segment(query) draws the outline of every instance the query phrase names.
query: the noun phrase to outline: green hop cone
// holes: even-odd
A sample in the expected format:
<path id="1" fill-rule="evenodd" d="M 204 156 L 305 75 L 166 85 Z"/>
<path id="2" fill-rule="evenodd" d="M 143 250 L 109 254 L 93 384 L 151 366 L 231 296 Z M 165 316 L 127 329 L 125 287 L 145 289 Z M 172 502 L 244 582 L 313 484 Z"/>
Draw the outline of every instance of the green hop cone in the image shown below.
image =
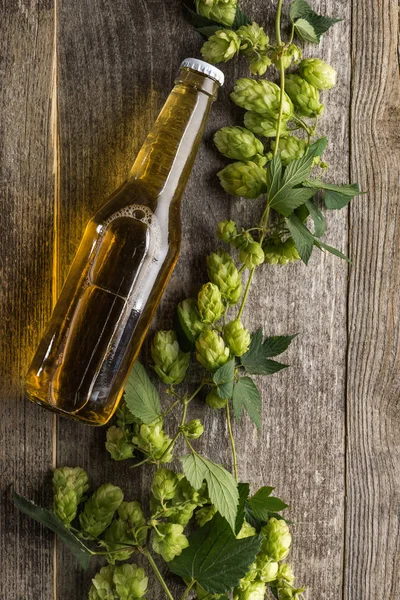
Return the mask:
<path id="1" fill-rule="evenodd" d="M 154 551 L 162 556 L 166 562 L 170 562 L 174 558 L 180 555 L 185 548 L 188 547 L 189 543 L 186 537 L 183 533 L 183 526 L 179 524 L 169 523 L 157 523 L 157 531 L 155 531 L 152 541 L 152 546 Z"/>
<path id="2" fill-rule="evenodd" d="M 219 288 L 214 283 L 208 282 L 201 287 L 198 296 L 198 310 L 202 321 L 209 324 L 213 324 L 220 319 L 224 311 L 224 306 Z"/>
<path id="3" fill-rule="evenodd" d="M 264 600 L 266 592 L 266 584 L 262 582 L 254 581 L 247 586 L 246 589 L 242 590 L 236 588 L 233 595 L 233 600 Z"/>
<path id="4" fill-rule="evenodd" d="M 105 447 L 113 459 L 117 461 L 125 460 L 134 457 L 134 446 L 128 439 L 126 431 L 116 426 L 112 426 L 107 430 Z"/>
<path id="5" fill-rule="evenodd" d="M 210 3 L 209 0 L 195 0 L 195 4 L 197 13 L 218 23 L 220 23 L 228 27 L 232 26 L 235 19 L 236 13 L 237 0 L 231 0 L 228 2 L 214 2 Z"/>
<path id="6" fill-rule="evenodd" d="M 330 89 L 336 85 L 337 71 L 323 60 L 313 58 L 302 60 L 299 66 L 300 75 L 310 84 L 320 90 Z"/>
<path id="7" fill-rule="evenodd" d="M 201 527 L 203 527 L 207 522 L 211 521 L 213 517 L 217 514 L 217 509 L 212 505 L 206 505 L 196 511 L 196 523 Z"/>
<path id="8" fill-rule="evenodd" d="M 172 441 L 162 428 L 162 422 L 159 418 L 158 422 L 148 425 L 146 424 L 138 425 L 136 434 L 132 439 L 132 441 L 138 448 L 142 452 L 155 462 L 160 461 L 163 463 L 171 462 L 172 458 L 172 450 L 167 450 Z"/>
<path id="9" fill-rule="evenodd" d="M 271 239 L 266 242 L 263 247 L 265 259 L 265 263 L 274 264 L 287 265 L 288 263 L 296 261 L 300 259 L 300 256 L 296 248 L 293 238 L 289 237 L 286 241 L 282 242 L 278 239 Z"/>
<path id="10" fill-rule="evenodd" d="M 285 85 L 285 90 L 291 99 L 297 110 L 297 112 L 300 116 L 313 117 L 321 115 L 324 109 L 324 105 L 319 102 L 319 94 L 318 90 L 304 79 L 298 75 L 290 74 L 286 76 Z"/>
<path id="11" fill-rule="evenodd" d="M 144 598 L 148 585 L 148 579 L 145 575 L 144 569 L 139 567 L 134 564 L 127 564 L 114 567 L 113 581 L 117 595 L 120 600 L 138 600 Z"/>
<path id="12" fill-rule="evenodd" d="M 256 75 L 262 76 L 270 65 L 271 61 L 269 57 L 266 53 L 257 55 L 251 58 L 249 64 L 250 68 L 250 72 Z"/>
<path id="13" fill-rule="evenodd" d="M 261 562 L 257 561 L 258 575 L 259 579 L 265 583 L 268 583 L 275 580 L 277 577 L 279 566 L 278 562 L 272 561 Z"/>
<path id="14" fill-rule="evenodd" d="M 73 468 L 69 467 L 54 469 L 53 476 L 53 490 L 54 494 L 53 505 L 53 509 L 56 514 L 62 521 L 68 527 L 76 516 L 79 503 L 83 500 L 84 493 L 89 489 L 88 477 L 86 473 L 82 468 L 78 467 Z"/>
<path id="15" fill-rule="evenodd" d="M 151 489 L 153 496 L 163 504 L 165 501 L 173 499 L 176 493 L 176 489 L 178 484 L 178 480 L 177 476 L 175 472 L 168 469 L 162 468 L 157 470 L 154 476 Z"/>
<path id="16" fill-rule="evenodd" d="M 197 299 L 191 298 L 180 302 L 177 308 L 177 316 L 180 324 L 187 338 L 193 343 L 201 332 L 208 328 L 208 325 L 202 322 L 198 310 L 197 303 Z"/>
<path id="17" fill-rule="evenodd" d="M 291 162 L 302 157 L 306 152 L 307 148 L 307 144 L 306 140 L 290 135 L 279 140 L 279 149 L 282 163 L 285 167 Z M 276 149 L 275 148 L 275 140 L 271 144 L 272 150 Z M 272 152 L 271 157 L 272 159 Z"/>
<path id="18" fill-rule="evenodd" d="M 244 123 L 247 129 L 256 134 L 266 137 L 276 137 L 277 131 L 277 120 L 273 117 L 269 115 L 262 115 L 252 111 L 247 111 L 244 116 Z M 281 122 L 281 130 L 280 134 L 282 138 L 288 134 L 287 126 L 286 122 Z"/>
<path id="19" fill-rule="evenodd" d="M 126 524 L 120 519 L 114 519 L 111 524 L 106 530 L 104 535 L 104 539 L 99 543 L 106 548 L 109 553 L 106 556 L 108 562 L 114 565 L 116 561 L 126 561 L 136 549 L 134 547 L 128 548 L 135 542 L 128 533 Z"/>
<path id="20" fill-rule="evenodd" d="M 242 323 L 238 318 L 226 324 L 223 331 L 224 340 L 229 348 L 232 355 L 239 357 L 243 355 L 248 349 L 250 344 L 251 338 L 250 334 L 247 329 L 245 329 Z"/>
<path id="21" fill-rule="evenodd" d="M 216 390 L 217 389 L 212 389 L 208 394 L 206 397 L 206 403 L 213 409 L 220 409 L 225 407 L 227 402 L 227 399 L 220 398 Z"/>
<path id="22" fill-rule="evenodd" d="M 261 533 L 265 538 L 262 544 L 261 553 L 269 557 L 273 561 L 281 561 L 288 555 L 292 540 L 288 525 L 283 519 L 278 519 L 271 517 L 267 524 L 262 528 Z"/>
<path id="23" fill-rule="evenodd" d="M 99 487 L 85 503 L 83 512 L 80 514 L 79 518 L 82 531 L 85 538 L 96 538 L 110 525 L 116 511 L 123 500 L 123 491 L 117 486 L 108 483 Z"/>
<path id="24" fill-rule="evenodd" d="M 196 358 L 206 369 L 212 372 L 216 371 L 216 370 L 227 362 L 229 358 L 229 350 L 226 346 L 221 336 L 215 331 L 204 331 L 199 337 L 196 343 Z"/>
<path id="25" fill-rule="evenodd" d="M 271 54 L 271 61 L 279 70 L 281 58 L 283 61 L 283 68 L 288 69 L 292 63 L 297 63 L 302 56 L 302 52 L 300 48 L 294 44 L 290 44 L 289 46 L 285 47 L 279 47 L 274 49 Z"/>
<path id="26" fill-rule="evenodd" d="M 252 132 L 243 127 L 236 127 L 230 126 L 221 128 L 214 136 L 214 142 L 220 153 L 229 158 L 241 161 L 249 161 L 259 154 L 263 154 L 264 150 L 263 144 L 256 138 Z"/>
<path id="27" fill-rule="evenodd" d="M 215 64 L 221 62 L 226 62 L 230 60 L 239 52 L 240 44 L 240 40 L 235 31 L 224 29 L 215 32 L 204 44 L 201 49 L 201 53 L 204 59 L 210 63 Z"/>
<path id="28" fill-rule="evenodd" d="M 262 114 L 267 114 L 276 119 L 279 117 L 281 89 L 277 85 L 272 82 L 265 80 L 255 80 L 247 78 L 243 78 L 236 81 L 234 90 L 231 94 L 231 98 L 235 104 L 247 110 Z M 284 92 L 283 111 L 283 121 L 287 121 L 293 114 L 293 105 L 289 97 Z"/>
<path id="29" fill-rule="evenodd" d="M 154 369 L 162 381 L 168 385 L 176 385 L 182 382 L 185 376 L 190 360 L 190 353 L 185 353 L 180 350 L 175 331 L 158 331 L 152 340 L 151 351 L 152 357 L 155 364 Z"/>
<path id="30" fill-rule="evenodd" d="M 284 586 L 286 587 L 279 588 L 279 600 L 294 600 L 298 599 L 303 596 L 302 595 L 306 588 L 294 588 L 291 586 Z"/>
<path id="31" fill-rule="evenodd" d="M 248 269 L 253 269 L 254 267 L 258 266 L 264 262 L 264 253 L 260 244 L 254 241 L 253 237 L 248 233 L 243 233 L 235 239 L 235 246 L 240 250 L 239 255 L 239 260 L 245 264 Z"/>
<path id="32" fill-rule="evenodd" d="M 242 280 L 233 260 L 229 254 L 221 249 L 220 249 L 215 253 L 211 253 L 207 258 L 207 270 L 209 279 L 219 287 L 222 297 L 231 305 L 236 304 L 240 298 L 242 293 Z"/>
<path id="33" fill-rule="evenodd" d="M 245 520 L 243 523 L 241 528 L 239 532 L 236 537 L 238 539 L 243 539 L 249 537 L 255 536 L 257 532 L 255 528 L 253 527 Z"/>
<path id="34" fill-rule="evenodd" d="M 247 56 L 251 56 L 256 51 L 265 50 L 268 48 L 269 38 L 262 27 L 254 22 L 250 24 L 241 26 L 236 32 L 241 42 L 240 50 Z"/>
<path id="35" fill-rule="evenodd" d="M 227 243 L 229 243 L 236 237 L 237 233 L 237 228 L 236 223 L 232 220 L 224 220 L 218 224 L 217 235 L 218 239 Z"/>
<path id="36" fill-rule="evenodd" d="M 290 585 L 293 585 L 295 579 L 291 565 L 287 563 L 280 563 L 277 575 L 277 579 L 287 583 Z"/>
<path id="37" fill-rule="evenodd" d="M 115 600 L 115 590 L 113 580 L 114 571 L 114 567 L 110 565 L 101 568 L 92 581 L 92 585 L 89 592 L 89 600 Z"/>
<path id="38" fill-rule="evenodd" d="M 198 419 L 193 419 L 185 424 L 184 428 L 185 434 L 188 437 L 194 439 L 198 439 L 204 432 L 204 427 L 200 420 Z"/>
<path id="39" fill-rule="evenodd" d="M 228 165 L 223 169 L 217 173 L 219 179 L 222 186 L 226 192 L 232 195 L 251 199 L 255 199 L 259 197 L 267 191 L 267 177 L 265 169 L 261 168 L 253 161 L 247 162 L 235 162 Z"/>

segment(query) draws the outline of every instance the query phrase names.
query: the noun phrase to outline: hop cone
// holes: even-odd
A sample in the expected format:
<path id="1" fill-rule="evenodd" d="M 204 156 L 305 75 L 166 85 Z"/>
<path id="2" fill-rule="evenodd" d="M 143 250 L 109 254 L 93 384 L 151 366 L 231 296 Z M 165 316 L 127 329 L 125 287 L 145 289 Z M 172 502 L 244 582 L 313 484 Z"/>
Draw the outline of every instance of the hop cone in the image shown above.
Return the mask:
<path id="1" fill-rule="evenodd" d="M 198 306 L 200 317 L 205 323 L 212 324 L 219 320 L 224 311 L 221 294 L 219 289 L 215 284 L 208 282 L 201 287 L 198 296 Z"/>
<path id="2" fill-rule="evenodd" d="M 252 24 L 244 25 L 239 28 L 236 32 L 241 42 L 240 50 L 249 57 L 256 49 L 258 51 L 267 49 L 269 42 L 269 38 L 262 27 L 257 24 L 254 21 Z"/>
<path id="3" fill-rule="evenodd" d="M 222 408 L 226 406 L 227 400 L 225 399 L 220 398 L 216 390 L 214 388 L 206 397 L 206 403 L 213 409 L 218 409 Z"/>
<path id="4" fill-rule="evenodd" d="M 252 111 L 247 111 L 244 116 L 244 123 L 247 129 L 253 132 L 253 133 L 267 137 L 276 137 L 277 131 L 277 120 L 269 115 L 262 115 Z M 286 122 L 281 122 L 281 137 L 288 135 L 287 125 Z"/>
<path id="5" fill-rule="evenodd" d="M 97 538 L 110 524 L 113 518 L 115 512 L 118 508 L 123 500 L 123 491 L 118 487 L 109 483 L 103 485 L 95 491 L 89 499 L 85 503 L 83 512 L 79 515 L 80 525 L 85 537 L 90 538 Z"/>
<path id="6" fill-rule="evenodd" d="M 243 539 L 249 537 L 255 536 L 257 532 L 255 528 L 250 525 L 247 521 L 244 521 L 240 530 L 236 537 L 238 539 Z"/>
<path id="7" fill-rule="evenodd" d="M 250 161 L 258 154 L 263 154 L 264 150 L 263 144 L 256 138 L 252 132 L 243 127 L 224 127 L 214 134 L 214 142 L 220 153 L 229 158 L 241 161 Z"/>
<path id="8" fill-rule="evenodd" d="M 187 437 L 194 439 L 198 439 L 204 432 L 204 427 L 200 420 L 198 419 L 194 419 L 186 423 L 185 428 L 185 433 Z"/>
<path id="9" fill-rule="evenodd" d="M 207 267 L 209 279 L 219 287 L 222 297 L 226 299 L 230 305 L 236 304 L 241 296 L 242 292 L 242 284 L 241 277 L 230 255 L 226 252 L 220 249 L 215 253 L 211 253 L 207 258 Z"/>
<path id="10" fill-rule="evenodd" d="M 226 347 L 222 338 L 216 331 L 206 331 L 200 335 L 196 343 L 196 358 L 205 368 L 212 372 L 216 371 L 216 370 L 227 362 L 229 358 L 229 349 Z"/>
<path id="11" fill-rule="evenodd" d="M 290 585 L 293 585 L 295 579 L 291 566 L 287 563 L 280 563 L 278 571 L 277 578 L 286 582 Z"/>
<path id="12" fill-rule="evenodd" d="M 230 350 L 233 355 L 239 357 L 243 355 L 248 349 L 251 339 L 250 335 L 247 329 L 245 329 L 239 318 L 226 324 L 224 328 L 224 339 Z"/>
<path id="13" fill-rule="evenodd" d="M 255 582 L 250 583 L 246 589 L 242 590 L 238 588 L 234 591 L 233 600 L 264 600 L 266 592 L 266 584 L 262 582 L 253 581 Z"/>
<path id="14" fill-rule="evenodd" d="M 243 78 L 236 81 L 234 90 L 231 94 L 232 100 L 239 106 L 248 110 L 256 112 L 260 114 L 268 114 L 277 120 L 280 108 L 280 96 L 281 92 L 279 86 L 267 80 L 256 80 Z M 293 106 L 289 97 L 284 92 L 283 115 L 283 120 L 288 120 L 291 116 L 293 112 Z"/>
<path id="15" fill-rule="evenodd" d="M 163 504 L 165 501 L 173 499 L 176 493 L 176 489 L 178 484 L 178 480 L 177 476 L 175 472 L 168 469 L 162 468 L 157 470 L 154 476 L 152 484 L 152 492 L 153 496 Z"/>
<path id="16" fill-rule="evenodd" d="M 144 569 L 138 567 L 134 564 L 124 564 L 126 565 L 116 566 L 114 570 L 113 581 L 115 586 L 115 590 L 120 600 L 136 600 L 144 598 L 144 594 L 146 593 L 148 584 L 148 579 L 145 575 Z"/>
<path id="17" fill-rule="evenodd" d="M 195 0 L 196 9 L 197 13 L 214 21 L 222 24 L 228 27 L 232 26 L 235 19 L 237 0 L 231 0 L 228 2 L 214 2 L 211 4 L 203 0 Z"/>
<path id="18" fill-rule="evenodd" d="M 333 88 L 336 84 L 337 73 L 335 69 L 325 62 L 323 60 L 310 58 L 311 59 L 306 59 L 301 62 L 299 67 L 300 75 L 311 85 L 320 90 Z"/>
<path id="19" fill-rule="evenodd" d="M 286 137 L 279 140 L 279 147 L 282 164 L 286 166 L 291 162 L 302 157 L 306 152 L 307 148 L 307 144 L 306 140 L 297 137 L 292 135 L 287 137 Z M 275 145 L 275 141 L 273 141 L 271 146 L 274 151 Z"/>
<path id="20" fill-rule="evenodd" d="M 239 52 L 240 44 L 240 40 L 235 31 L 225 29 L 218 31 L 207 40 L 201 49 L 201 53 L 204 59 L 212 64 L 229 61 Z"/>
<path id="21" fill-rule="evenodd" d="M 179 556 L 182 552 L 184 548 L 188 547 L 189 543 L 186 537 L 183 533 L 183 526 L 178 524 L 168 523 L 160 523 L 156 526 L 161 536 L 155 531 L 152 543 L 153 550 L 158 554 L 161 554 L 166 562 L 170 562 L 175 556 Z"/>
<path id="22" fill-rule="evenodd" d="M 111 426 L 107 431 L 106 436 L 106 442 L 105 446 L 107 450 L 110 454 L 113 459 L 119 461 L 128 459 L 134 457 L 134 447 L 132 443 L 128 440 L 126 431 L 120 428 L 115 426 Z"/>
<path id="23" fill-rule="evenodd" d="M 250 68 L 250 72 L 256 75 L 262 76 L 270 65 L 271 64 L 271 60 L 267 54 L 263 53 L 258 55 L 251 58 L 249 64 Z"/>
<path id="24" fill-rule="evenodd" d="M 55 469 L 53 473 L 53 489 L 54 493 L 53 508 L 55 513 L 63 522 L 67 527 L 71 523 L 76 516 L 79 503 L 82 501 L 84 493 L 89 489 L 89 484 L 87 475 L 85 471 L 79 467 L 74 468 L 68 467 Z"/>
<path id="25" fill-rule="evenodd" d="M 293 238 L 289 237 L 284 243 L 279 240 L 268 240 L 263 247 L 266 262 L 270 264 L 276 264 L 285 265 L 300 259 L 300 256 L 295 246 Z"/>
<path id="26" fill-rule="evenodd" d="M 273 517 L 272 517 L 264 527 L 262 528 L 261 533 L 265 538 L 261 548 L 261 553 L 267 556 L 273 561 L 280 561 L 284 559 L 289 552 L 291 544 L 291 535 L 287 523 L 283 520 L 279 520 Z"/>
<path id="27" fill-rule="evenodd" d="M 259 579 L 265 583 L 268 583 L 275 580 L 277 576 L 279 566 L 278 562 L 272 561 L 267 561 L 262 563 L 261 561 L 257 561 L 258 575 Z"/>
<path id="28" fill-rule="evenodd" d="M 160 420 L 156 423 L 139 425 L 136 434 L 131 441 L 145 454 L 149 456 L 154 461 L 160 461 L 164 463 L 170 462 L 172 458 L 172 451 L 170 450 L 166 452 L 172 441 L 162 428 L 162 423 Z"/>
<path id="29" fill-rule="evenodd" d="M 237 162 L 229 164 L 223 169 L 217 173 L 221 184 L 225 191 L 235 196 L 243 197 L 251 199 L 255 199 L 267 192 L 267 178 L 265 169 L 258 166 L 255 162 L 250 161 L 246 163 L 242 162 Z"/>
<path id="30" fill-rule="evenodd" d="M 292 63 L 298 62 L 302 55 L 302 52 L 300 48 L 294 44 L 290 44 L 288 47 L 275 49 L 271 54 L 271 59 L 273 64 L 278 68 L 280 68 L 280 62 L 282 57 L 283 62 L 283 66 L 285 69 L 289 68 Z"/>
<path id="31" fill-rule="evenodd" d="M 208 505 L 201 508 L 196 511 L 196 521 L 199 526 L 202 527 L 214 517 L 217 512 L 217 509 L 212 505 Z"/>
<path id="32" fill-rule="evenodd" d="M 114 519 L 111 524 L 106 530 L 104 535 L 104 539 L 101 543 L 107 550 L 109 553 L 106 557 L 109 563 L 113 564 L 117 561 L 125 561 L 131 556 L 135 549 L 134 547 L 128 548 L 135 542 L 128 533 L 126 523 L 120 519 Z"/>
<path id="33" fill-rule="evenodd" d="M 286 77 L 285 88 L 286 91 L 296 108 L 299 116 L 312 117 L 322 114 L 325 106 L 319 102 L 319 94 L 318 90 L 299 75 L 291 74 Z"/>
<path id="34" fill-rule="evenodd" d="M 201 332 L 208 328 L 207 324 L 203 323 L 198 312 L 197 299 L 191 298 L 183 301 L 178 305 L 177 312 L 178 319 L 183 330 L 187 338 L 193 343 Z"/>
<path id="35" fill-rule="evenodd" d="M 261 245 L 253 240 L 254 241 L 246 241 L 241 247 L 239 255 L 239 259 L 244 263 L 249 270 L 250 270 L 258 266 L 264 262 L 264 253 L 262 249 Z"/>
<path id="36" fill-rule="evenodd" d="M 237 233 L 237 227 L 235 222 L 231 220 L 224 220 L 218 224 L 217 236 L 220 240 L 228 243 L 232 241 L 236 237 Z"/>
<path id="37" fill-rule="evenodd" d="M 114 567 L 110 565 L 101 568 L 92 581 L 92 585 L 89 592 L 89 600 L 115 600 L 115 596 L 114 592 L 115 590 L 113 582 Z"/>
<path id="38" fill-rule="evenodd" d="M 176 385 L 182 382 L 185 376 L 190 360 L 190 353 L 184 353 L 180 350 L 175 331 L 169 331 L 161 331 L 157 332 L 153 339 L 151 347 L 151 353 L 155 364 L 154 369 L 162 381 L 168 385 Z"/>

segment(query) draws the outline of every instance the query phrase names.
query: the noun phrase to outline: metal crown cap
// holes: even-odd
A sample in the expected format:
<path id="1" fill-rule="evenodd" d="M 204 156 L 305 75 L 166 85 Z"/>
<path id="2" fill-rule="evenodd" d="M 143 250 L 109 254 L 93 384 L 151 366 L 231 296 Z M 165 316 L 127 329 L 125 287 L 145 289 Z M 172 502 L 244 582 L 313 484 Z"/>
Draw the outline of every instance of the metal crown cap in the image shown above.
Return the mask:
<path id="1" fill-rule="evenodd" d="M 224 83 L 224 73 L 219 69 L 213 65 L 206 62 L 202 60 L 193 58 L 187 58 L 181 63 L 181 67 L 186 67 L 197 71 L 203 73 L 208 76 L 214 79 L 222 86 Z"/>

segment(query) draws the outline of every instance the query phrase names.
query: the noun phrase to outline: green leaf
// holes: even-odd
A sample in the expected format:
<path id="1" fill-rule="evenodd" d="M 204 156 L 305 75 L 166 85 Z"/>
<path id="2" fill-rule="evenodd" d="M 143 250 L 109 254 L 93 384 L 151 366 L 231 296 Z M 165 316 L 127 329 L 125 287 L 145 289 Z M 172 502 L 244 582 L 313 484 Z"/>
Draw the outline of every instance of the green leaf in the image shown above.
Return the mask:
<path id="1" fill-rule="evenodd" d="M 269 358 L 277 356 L 281 354 L 287 350 L 293 339 L 297 337 L 297 333 L 293 335 L 285 336 L 271 336 L 266 338 L 263 344 L 263 348 L 264 356 Z"/>
<path id="2" fill-rule="evenodd" d="M 321 41 L 321 36 L 327 31 L 336 23 L 343 19 L 334 18 L 318 15 L 305 0 L 295 0 L 290 7 L 290 17 L 296 28 L 296 31 L 301 39 L 317 44 Z"/>
<path id="3" fill-rule="evenodd" d="M 301 40 L 316 44 L 319 44 L 320 39 L 316 32 L 314 26 L 307 20 L 302 18 L 295 21 L 295 29 L 296 33 Z"/>
<path id="4" fill-rule="evenodd" d="M 281 511 L 288 507 L 288 505 L 278 498 L 271 496 L 271 494 L 274 488 L 268 487 L 263 487 L 258 490 L 254 496 L 249 499 L 249 503 L 256 518 L 266 522 L 270 516 L 270 511 Z"/>
<path id="5" fill-rule="evenodd" d="M 289 12 L 291 21 L 293 22 L 297 19 L 307 15 L 310 11 L 313 12 L 310 5 L 304 0 L 295 0 L 291 3 Z"/>
<path id="6" fill-rule="evenodd" d="M 288 217 L 293 211 L 315 195 L 315 191 L 308 188 L 293 188 L 293 189 L 282 187 L 281 189 L 270 203 L 271 208 L 284 216 Z"/>
<path id="7" fill-rule="evenodd" d="M 218 396 L 223 399 L 231 399 L 233 391 L 234 377 L 235 361 L 234 359 L 229 361 L 215 372 L 213 376 L 213 382 L 216 383 Z"/>
<path id="8" fill-rule="evenodd" d="M 245 509 L 246 503 L 249 497 L 250 487 L 248 483 L 238 483 L 239 498 L 239 502 L 236 520 L 235 527 L 235 534 L 237 535 L 241 529 L 244 521 L 245 515 Z"/>
<path id="9" fill-rule="evenodd" d="M 326 149 L 328 142 L 328 138 L 326 137 L 322 137 L 317 140 L 312 144 L 311 145 L 308 150 L 307 156 L 313 156 L 313 158 L 318 156 L 321 157 L 324 153 Z"/>
<path id="10" fill-rule="evenodd" d="M 251 21 L 238 5 L 236 11 L 235 19 L 232 26 L 233 29 L 237 29 L 244 25 L 252 24 L 251 23 Z"/>
<path id="11" fill-rule="evenodd" d="M 303 262 L 307 265 L 311 256 L 315 239 L 312 234 L 296 215 L 292 215 L 285 219 L 285 221 L 287 226 L 295 243 L 295 245 Z"/>
<path id="12" fill-rule="evenodd" d="M 212 520 L 189 537 L 189 546 L 177 557 L 169 563 L 170 570 L 175 574 L 185 579 L 197 581 L 208 593 L 216 594 L 228 592 L 238 585 L 240 579 L 244 577 L 259 551 L 261 544 L 261 536 L 254 536 L 238 540 L 226 522 L 217 514 Z"/>
<path id="13" fill-rule="evenodd" d="M 125 399 L 126 405 L 132 415 L 139 419 L 144 423 L 149 424 L 157 420 L 161 413 L 160 399 L 157 391 L 150 379 L 143 365 L 138 361 L 136 361 L 128 379 L 125 390 Z"/>
<path id="14" fill-rule="evenodd" d="M 262 330 L 260 329 L 253 335 L 249 350 L 241 358 L 241 362 L 246 371 L 251 374 L 269 375 L 277 372 L 288 366 L 275 361 L 269 360 L 269 356 L 274 356 L 271 352 L 271 338 L 268 338 L 263 342 Z M 281 336 L 286 338 L 290 336 Z"/>
<path id="15" fill-rule="evenodd" d="M 281 186 L 282 166 L 280 155 L 281 154 L 277 154 L 267 165 L 267 180 L 269 191 L 269 198 L 273 199 L 277 193 Z"/>
<path id="16" fill-rule="evenodd" d="M 197 454 L 181 457 L 184 473 L 190 484 L 197 490 L 201 487 L 202 481 L 206 481 L 211 502 L 216 507 L 218 511 L 227 521 L 234 531 L 239 501 L 239 494 L 237 484 L 232 474 L 227 471 L 222 465 L 217 464 Z"/>
<path id="17" fill-rule="evenodd" d="M 328 244 L 324 243 L 319 240 L 314 240 L 314 244 L 321 250 L 325 250 L 334 255 L 346 261 L 350 264 L 352 264 L 352 263 L 349 258 L 340 251 L 337 249 L 328 245 Z"/>
<path id="18" fill-rule="evenodd" d="M 311 200 L 307 200 L 305 204 L 313 221 L 314 225 L 314 234 L 317 238 L 323 236 L 326 230 L 326 222 L 324 216 L 314 201 L 310 199 Z"/>
<path id="19" fill-rule="evenodd" d="M 253 380 L 249 377 L 242 377 L 236 384 L 233 391 L 233 406 L 236 420 L 238 420 L 242 413 L 243 407 L 245 407 L 249 417 L 260 431 L 262 426 L 261 419 L 262 399 L 259 391 Z"/>
<path id="20" fill-rule="evenodd" d="M 330 209 L 335 209 L 339 210 L 345 207 L 350 201 L 354 197 L 363 193 L 360 190 L 358 184 L 354 184 L 338 185 L 326 183 L 320 180 L 312 180 L 308 179 L 302 184 L 306 187 L 312 187 L 315 189 L 320 189 L 325 190 L 325 198 L 324 196 L 325 205 Z"/>
<path id="21" fill-rule="evenodd" d="M 276 600 L 279 600 L 279 595 L 278 588 L 275 586 L 270 586 L 269 588 L 273 596 Z"/>
<path id="22" fill-rule="evenodd" d="M 89 566 L 91 556 L 91 552 L 63 523 L 52 511 L 39 507 L 32 502 L 14 492 L 13 496 L 16 506 L 24 513 L 36 521 L 42 524 L 55 533 L 59 538 L 67 547 L 76 558 L 83 569 L 87 570 Z"/>

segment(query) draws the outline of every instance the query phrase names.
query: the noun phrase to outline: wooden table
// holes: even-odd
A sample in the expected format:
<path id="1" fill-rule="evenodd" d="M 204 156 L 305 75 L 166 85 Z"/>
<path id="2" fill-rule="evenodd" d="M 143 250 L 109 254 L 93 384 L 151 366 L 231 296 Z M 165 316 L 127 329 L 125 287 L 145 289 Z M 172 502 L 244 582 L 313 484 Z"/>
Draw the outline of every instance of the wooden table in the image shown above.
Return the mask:
<path id="1" fill-rule="evenodd" d="M 315 0 L 315 8 L 345 19 L 324 38 L 320 49 L 306 48 L 333 64 L 339 71 L 339 86 L 324 97 L 328 106 L 320 129 L 331 138 L 328 152 L 329 174 L 336 182 L 358 181 L 368 194 L 355 200 L 348 211 L 329 214 L 329 241 L 349 254 L 354 266 L 316 251 L 308 268 L 300 263 L 285 268 L 268 267 L 258 272 L 245 318 L 253 330 L 263 323 L 266 334 L 301 333 L 288 354 L 291 369 L 263 381 L 264 425 L 261 436 L 246 418 L 236 427 L 243 480 L 273 485 L 292 506 L 290 515 L 295 521 L 292 560 L 300 581 L 308 586 L 308 598 L 330 600 L 396 600 L 400 599 L 399 482 L 400 303 L 399 106 L 399 83 L 396 59 L 397 12 L 395 0 Z M 108 480 L 122 484 L 130 497 L 146 497 L 147 470 L 130 471 L 127 464 L 115 464 L 104 451 L 105 432 L 59 419 L 23 399 L 21 381 L 49 316 L 58 285 L 64 278 L 87 220 L 122 181 L 170 89 L 181 58 L 199 55 L 201 40 L 181 16 L 181 0 L 7 0 L 0 7 L 1 223 L 1 400 L 1 600 L 82 600 L 87 597 L 91 574 L 83 574 L 62 545 L 55 546 L 53 536 L 16 511 L 10 498 L 13 488 L 46 506 L 51 498 L 50 472 L 54 464 L 87 467 L 94 485 Z M 213 149 L 211 133 L 240 115 L 228 98 L 234 78 L 247 72 L 244 62 L 226 65 L 227 83 L 215 107 L 183 202 L 183 253 L 157 315 L 155 326 L 170 326 L 176 300 L 192 294 L 206 277 L 204 255 L 216 246 L 215 225 L 223 217 L 250 219 L 256 209 L 253 202 L 232 201 L 219 187 L 214 174 L 224 162 Z M 211 458 L 229 463 L 223 420 L 211 420 L 207 411 L 207 431 L 201 444 Z M 260 21 L 272 21 L 271 3 L 242 0 L 246 12 Z M 193 412 L 203 416 L 204 410 L 199 403 Z"/>

